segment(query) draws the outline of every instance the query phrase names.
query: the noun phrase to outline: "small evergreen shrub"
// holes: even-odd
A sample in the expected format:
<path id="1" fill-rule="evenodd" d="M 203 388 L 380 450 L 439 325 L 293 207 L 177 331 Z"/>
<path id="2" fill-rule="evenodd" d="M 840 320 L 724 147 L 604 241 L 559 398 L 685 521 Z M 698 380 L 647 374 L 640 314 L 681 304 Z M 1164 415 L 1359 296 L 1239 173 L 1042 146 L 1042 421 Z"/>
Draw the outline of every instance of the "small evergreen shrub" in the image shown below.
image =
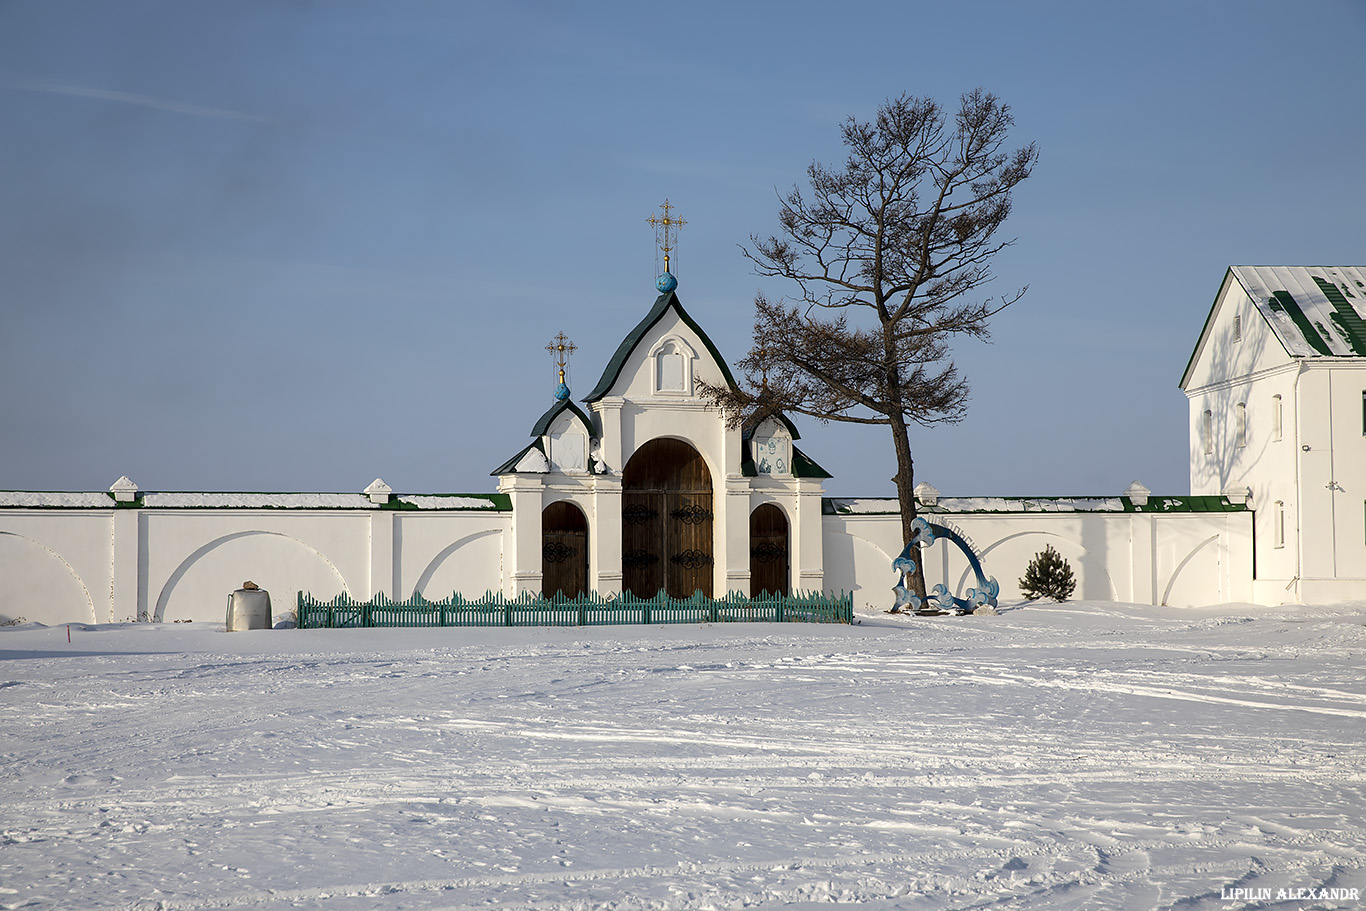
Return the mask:
<path id="1" fill-rule="evenodd" d="M 1074 593 L 1076 584 L 1070 564 L 1050 545 L 1046 545 L 1045 550 L 1036 554 L 1027 566 L 1024 577 L 1019 580 L 1020 589 L 1027 599 L 1034 600 L 1043 597 L 1050 597 L 1058 601 L 1064 601 Z"/>

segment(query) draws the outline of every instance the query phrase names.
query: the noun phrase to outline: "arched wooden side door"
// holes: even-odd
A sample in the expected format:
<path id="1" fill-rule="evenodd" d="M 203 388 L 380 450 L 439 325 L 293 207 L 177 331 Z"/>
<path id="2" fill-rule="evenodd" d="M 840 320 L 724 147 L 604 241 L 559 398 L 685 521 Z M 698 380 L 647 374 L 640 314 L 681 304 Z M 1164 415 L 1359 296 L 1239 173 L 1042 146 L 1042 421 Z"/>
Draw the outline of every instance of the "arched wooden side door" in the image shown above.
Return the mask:
<path id="1" fill-rule="evenodd" d="M 543 576 L 542 591 L 547 598 L 561 592 L 571 598 L 586 593 L 588 586 L 588 523 L 585 515 L 575 504 L 565 501 L 557 501 L 544 508 L 542 515 L 542 572 Z"/>
<path id="2" fill-rule="evenodd" d="M 700 453 L 688 443 L 667 437 L 649 441 L 635 452 L 623 470 L 622 541 L 623 588 L 640 597 L 652 597 L 662 588 L 672 597 L 687 597 L 698 591 L 709 597 L 713 594 L 713 503 L 710 471 Z"/>
<path id="3" fill-rule="evenodd" d="M 765 503 L 757 507 L 750 515 L 750 591 L 754 596 L 766 592 L 770 594 L 785 594 L 789 593 L 790 564 L 789 524 L 781 508 L 771 503 Z"/>

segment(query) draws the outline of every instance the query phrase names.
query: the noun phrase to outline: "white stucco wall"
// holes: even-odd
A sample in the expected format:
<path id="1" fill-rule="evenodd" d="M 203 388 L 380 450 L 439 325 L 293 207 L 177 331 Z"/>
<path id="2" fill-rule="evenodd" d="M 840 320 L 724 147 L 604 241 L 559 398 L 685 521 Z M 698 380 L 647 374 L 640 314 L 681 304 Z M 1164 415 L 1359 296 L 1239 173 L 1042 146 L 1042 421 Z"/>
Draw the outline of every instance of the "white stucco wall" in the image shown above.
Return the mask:
<path id="1" fill-rule="evenodd" d="M 431 597 L 446 597 L 454 591 L 473 596 L 501 587 L 503 539 L 510 519 L 506 513 L 438 511 L 425 514 L 399 510 L 226 509 L 7 509 L 0 512 L 0 621 L 21 618 L 49 624 L 67 622 L 118 622 L 134 620 L 221 622 L 228 594 L 249 579 L 270 592 L 276 613 L 292 610 L 299 590 L 328 598 L 344 591 L 363 600 L 380 591 L 399 600 L 418 590 Z"/>
<path id="2" fill-rule="evenodd" d="M 954 528 L 976 547 L 986 576 L 998 579 L 1002 600 L 1022 599 L 1018 582 L 1031 558 L 1050 544 L 1071 564 L 1077 583 L 1074 598 L 1189 606 L 1251 600 L 1251 514 L 1246 512 L 1211 513 L 1033 513 L 926 515 L 927 520 Z M 897 577 L 890 565 L 901 549 L 899 516 L 891 515 L 824 515 L 827 592 L 853 591 L 857 605 L 888 607 Z M 940 540 L 923 552 L 927 588 L 942 583 L 958 597 L 976 583 L 967 560 L 953 543 Z"/>

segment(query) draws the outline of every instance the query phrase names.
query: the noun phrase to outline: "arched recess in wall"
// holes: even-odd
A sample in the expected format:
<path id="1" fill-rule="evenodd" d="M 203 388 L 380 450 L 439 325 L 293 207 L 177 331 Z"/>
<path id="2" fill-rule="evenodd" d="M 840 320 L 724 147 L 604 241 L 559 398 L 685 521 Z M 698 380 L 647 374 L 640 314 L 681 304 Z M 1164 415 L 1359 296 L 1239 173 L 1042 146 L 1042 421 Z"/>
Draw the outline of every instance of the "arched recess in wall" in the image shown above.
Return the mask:
<path id="1" fill-rule="evenodd" d="M 995 577 L 1001 585 L 1002 593 L 1010 597 L 1023 597 L 1018 591 L 1018 579 L 1023 576 L 1030 560 L 1048 544 L 1053 544 L 1055 548 L 1072 567 L 1077 581 L 1076 599 L 1095 600 L 1119 600 L 1118 591 L 1109 572 L 1105 559 L 1072 540 L 1052 532 L 1031 530 L 1005 536 L 978 552 L 986 577 Z M 959 577 L 955 593 L 961 593 L 969 584 L 976 584 L 969 567 L 965 567 Z M 1037 539 L 1033 544 L 1024 539 Z"/>
<path id="2" fill-rule="evenodd" d="M 420 575 L 410 595 L 418 593 L 431 600 L 441 600 L 456 592 L 466 597 L 478 597 L 489 591 L 498 591 L 501 586 L 502 530 L 495 528 L 477 532 L 461 537 L 447 546 L 434 557 Z"/>
<path id="3" fill-rule="evenodd" d="M 98 622 L 92 598 L 84 582 L 67 561 L 48 547 L 28 537 L 11 532 L 0 532 L 0 623 L 21 618 L 27 621 L 51 625 L 65 622 Z"/>
<path id="4" fill-rule="evenodd" d="M 1217 534 L 1204 540 L 1189 552 L 1176 567 L 1164 590 L 1161 602 L 1161 606 L 1196 606 L 1218 603 L 1221 599 L 1221 576 L 1217 543 L 1219 538 Z"/>
<path id="5" fill-rule="evenodd" d="M 298 591 L 307 591 L 316 597 L 329 598 L 349 590 L 342 575 L 333 563 L 318 550 L 292 536 L 264 530 L 249 530 L 221 536 L 203 545 L 186 558 L 167 579 L 157 599 L 152 619 L 158 623 L 172 620 L 221 621 L 225 615 L 227 596 L 249 579 L 271 593 L 273 612 L 278 613 L 293 609 Z"/>
<path id="6" fill-rule="evenodd" d="M 872 541 L 851 532 L 827 536 L 824 543 L 825 570 L 824 586 L 827 591 L 858 594 L 868 605 L 890 607 L 893 600 L 892 591 L 899 577 L 891 570 L 894 556 Z"/>
<path id="7" fill-rule="evenodd" d="M 788 594 L 790 587 L 790 524 L 786 514 L 780 506 L 772 502 L 759 504 L 750 514 L 750 592 L 756 595 L 765 592 L 772 594 Z"/>

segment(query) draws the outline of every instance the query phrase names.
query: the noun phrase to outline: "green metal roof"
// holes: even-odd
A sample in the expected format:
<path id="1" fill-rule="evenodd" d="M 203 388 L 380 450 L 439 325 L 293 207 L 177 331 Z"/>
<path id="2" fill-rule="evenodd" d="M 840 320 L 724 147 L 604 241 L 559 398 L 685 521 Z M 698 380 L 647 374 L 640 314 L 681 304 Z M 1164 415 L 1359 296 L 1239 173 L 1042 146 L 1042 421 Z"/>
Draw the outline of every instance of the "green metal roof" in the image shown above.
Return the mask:
<path id="1" fill-rule="evenodd" d="M 490 472 L 490 476 L 498 476 L 506 474 L 513 473 L 515 467 L 520 461 L 530 450 L 535 449 L 541 452 L 544 457 L 545 453 L 541 438 L 539 436 L 533 442 L 522 449 L 509 459 L 497 468 Z"/>
<path id="2" fill-rule="evenodd" d="M 1292 357 L 1366 357 L 1366 267 L 1338 266 L 1232 266 L 1230 271 Z"/>
<path id="3" fill-rule="evenodd" d="M 777 411 L 763 419 L 773 418 L 782 424 L 793 440 L 800 439 L 800 435 L 794 425 L 783 412 Z M 746 420 L 742 430 L 742 440 L 750 440 L 757 429 L 762 424 L 763 420 L 758 421 Z"/>
<path id="4" fill-rule="evenodd" d="M 1201 351 L 1226 285 L 1232 280 L 1240 286 L 1289 356 L 1297 358 L 1366 356 L 1366 267 L 1346 266 L 1231 266 L 1207 317 L 1180 383 L 1181 388 L 1186 388 L 1196 359 Z"/>
<path id="5" fill-rule="evenodd" d="M 728 384 L 735 386 L 735 381 L 728 366 L 713 342 L 682 306 L 674 290 L 659 295 L 652 308 L 642 321 L 626 336 L 607 365 L 598 383 L 583 401 L 587 403 L 593 403 L 606 396 L 617 380 L 630 355 L 645 335 L 664 315 L 670 308 L 674 309 L 685 324 L 695 332 L 721 369 Z"/>
<path id="6" fill-rule="evenodd" d="M 115 502 L 112 494 L 105 492 L 0 491 L 0 508 L 45 509 L 66 509 L 229 510 L 256 509 L 291 510 L 342 510 L 505 511 L 511 508 L 510 497 L 497 493 L 393 494 L 387 503 L 377 507 L 364 493 L 304 492 L 300 493 L 272 492 L 140 491 L 136 499 L 130 502 Z"/>
<path id="7" fill-rule="evenodd" d="M 832 474 L 806 455 L 794 445 L 792 471 L 793 476 L 804 478 L 832 478 Z"/>
<path id="8" fill-rule="evenodd" d="M 1191 513 L 1248 511 L 1247 504 L 1231 502 L 1226 496 L 1164 496 L 1150 495 L 1145 504 L 1137 505 L 1128 496 L 1104 497 L 939 497 L 934 506 L 924 505 L 917 497 L 917 512 L 927 514 L 996 514 L 1101 512 L 1118 513 Z M 896 498 L 828 498 L 822 498 L 822 513 L 828 515 L 895 515 L 900 513 L 899 502 Z"/>
<path id="9" fill-rule="evenodd" d="M 561 413 L 568 411 L 578 418 L 586 430 L 590 438 L 596 437 L 596 433 L 592 421 L 586 413 L 569 399 L 559 400 L 538 419 L 531 432 L 530 436 L 540 436 L 549 432 L 549 428 L 553 422 Z"/>

